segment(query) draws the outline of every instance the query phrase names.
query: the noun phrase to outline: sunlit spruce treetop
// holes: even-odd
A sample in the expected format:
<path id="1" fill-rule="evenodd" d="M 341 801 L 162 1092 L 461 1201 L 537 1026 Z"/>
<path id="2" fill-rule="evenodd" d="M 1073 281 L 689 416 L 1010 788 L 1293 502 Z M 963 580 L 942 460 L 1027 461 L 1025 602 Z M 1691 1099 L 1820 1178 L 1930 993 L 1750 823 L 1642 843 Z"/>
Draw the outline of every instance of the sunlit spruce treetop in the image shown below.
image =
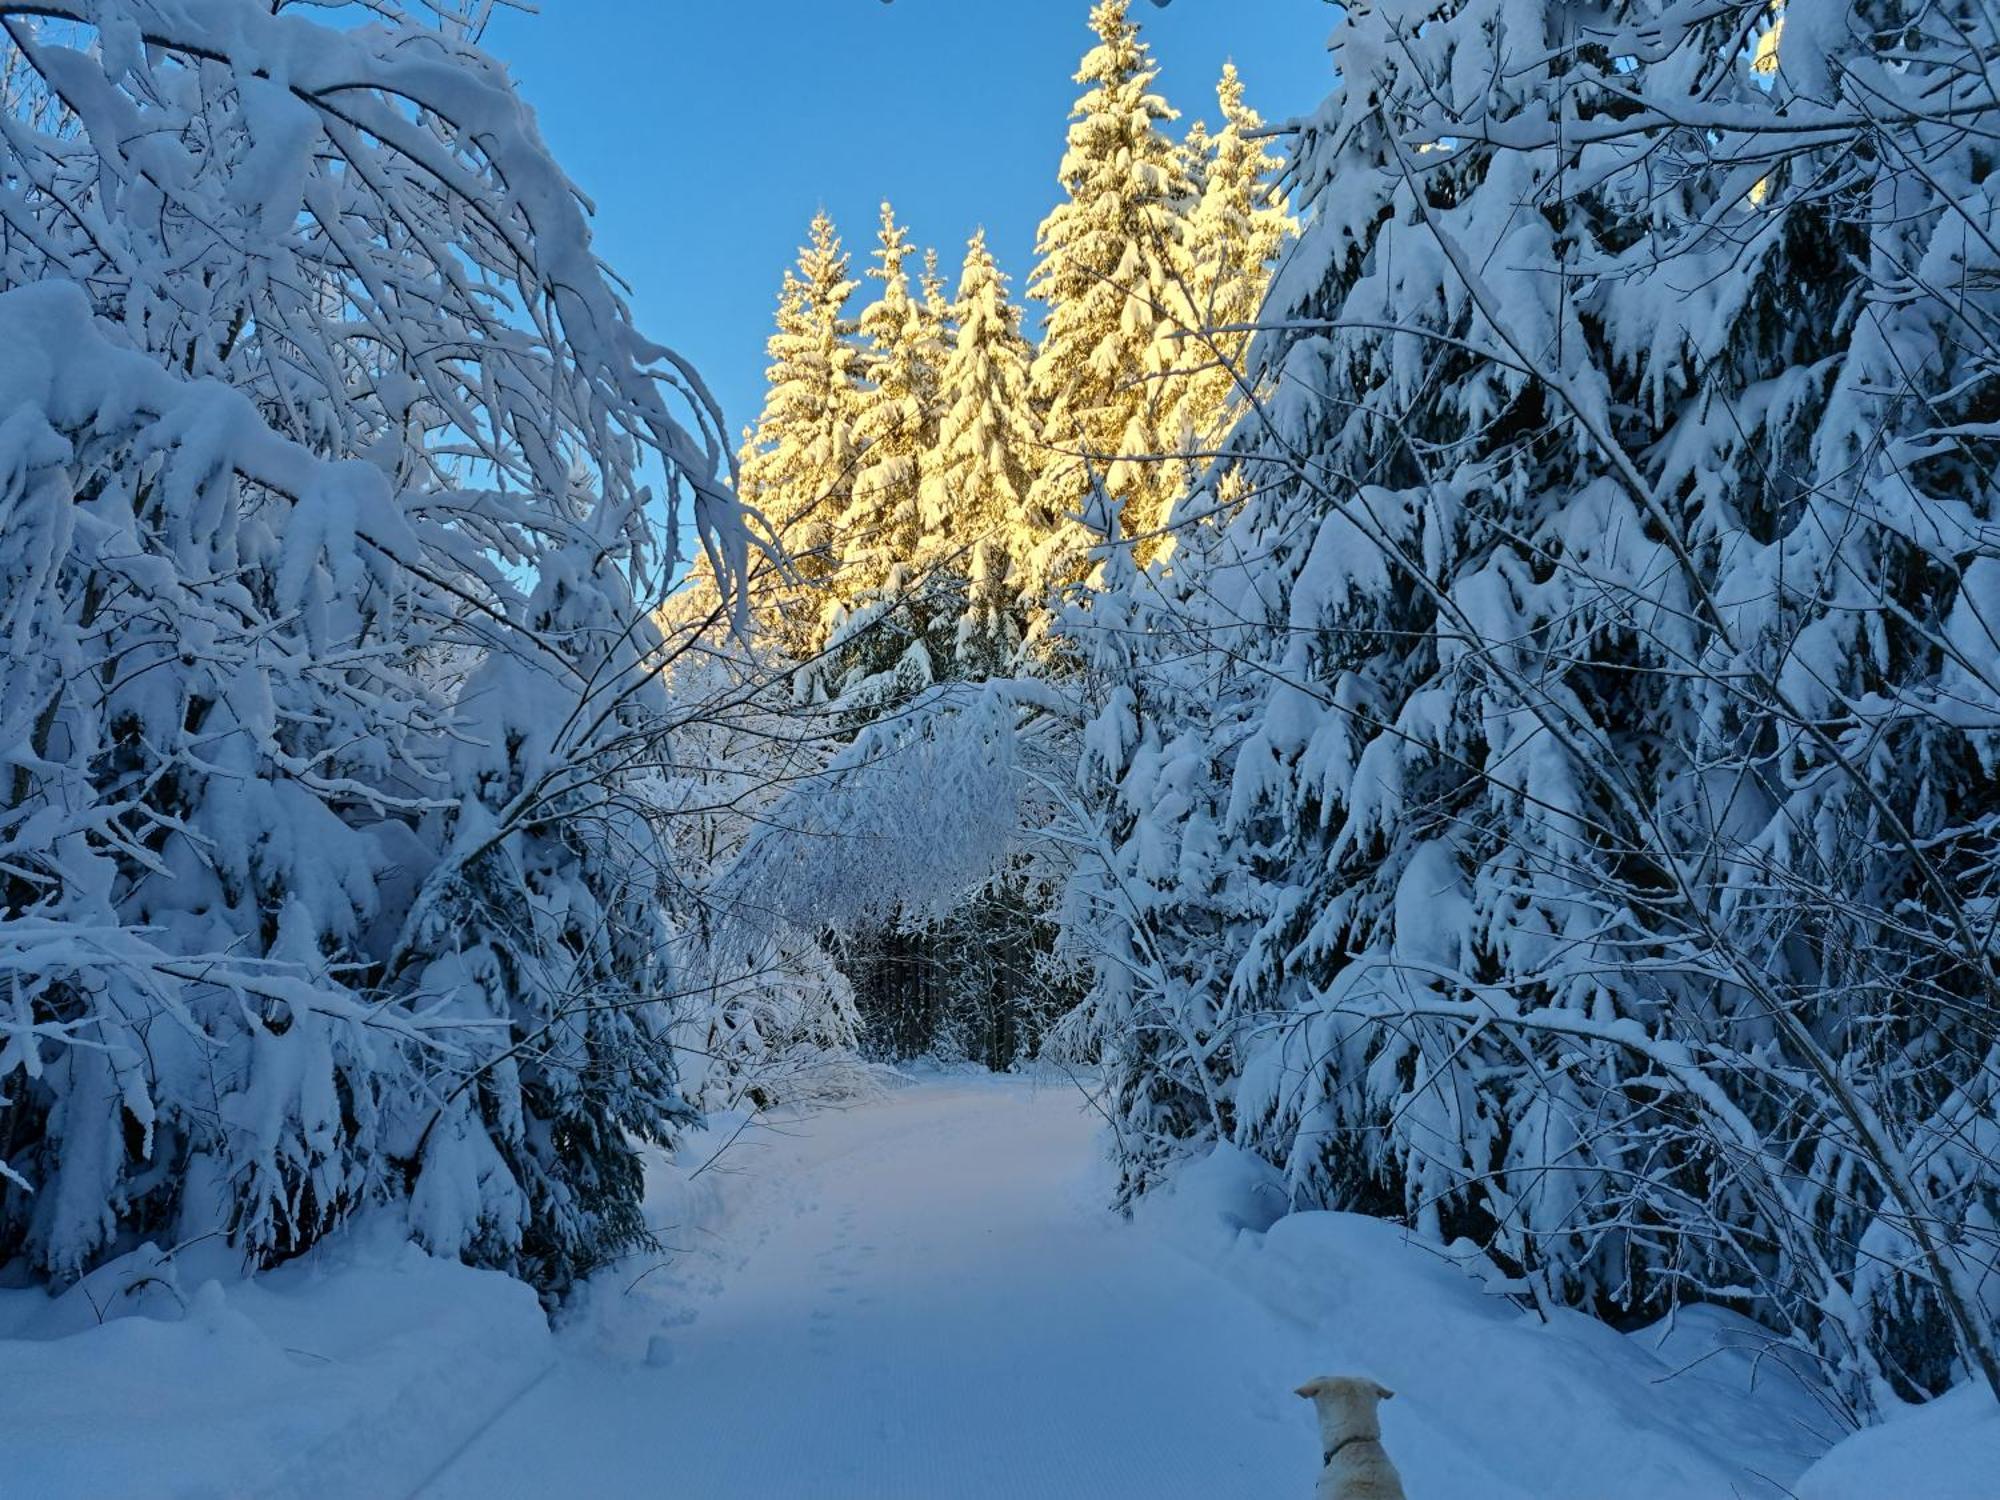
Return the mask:
<path id="1" fill-rule="evenodd" d="M 1090 12 L 1097 43 L 1085 56 L 1075 79 L 1086 87 L 1074 110 L 1058 175 L 1065 197 L 1041 224 L 1029 294 L 1047 308 L 1043 340 L 1033 366 L 1033 387 L 1049 452 L 1034 491 L 1034 503 L 1051 518 L 1078 514 L 1097 476 L 1125 500 L 1128 514 L 1151 522 L 1162 514 L 1174 482 L 1171 467 L 1146 460 L 1171 451 L 1158 383 L 1147 380 L 1155 349 L 1177 332 L 1171 312 L 1190 184 L 1182 154 L 1165 129 L 1179 116 L 1153 88 L 1157 69 L 1124 0 L 1103 0 Z"/>
<path id="2" fill-rule="evenodd" d="M 883 204 L 874 266 L 865 274 L 881 288 L 877 297 L 860 315 L 859 330 L 865 341 L 867 386 L 860 398 L 854 435 L 861 454 L 851 504 L 841 526 L 845 593 L 881 586 L 898 565 L 915 562 L 922 530 L 919 503 L 922 464 L 936 443 L 939 366 L 945 353 L 938 314 L 922 286 L 913 288 L 905 264 L 915 252 L 905 229 L 896 221 L 891 204 Z"/>
<path id="3" fill-rule="evenodd" d="M 742 451 L 740 490 L 790 556 L 792 580 L 809 584 L 823 579 L 833 569 L 832 533 L 851 495 L 859 451 L 855 432 L 863 359 L 846 307 L 856 288 L 848 257 L 830 218 L 823 211 L 814 217 L 795 272 L 787 272 L 778 302 L 776 330 L 769 340 L 768 390 L 764 408 Z M 781 586 L 782 606 L 761 608 L 764 625 L 787 643 L 804 646 L 818 615 L 817 602 Z"/>

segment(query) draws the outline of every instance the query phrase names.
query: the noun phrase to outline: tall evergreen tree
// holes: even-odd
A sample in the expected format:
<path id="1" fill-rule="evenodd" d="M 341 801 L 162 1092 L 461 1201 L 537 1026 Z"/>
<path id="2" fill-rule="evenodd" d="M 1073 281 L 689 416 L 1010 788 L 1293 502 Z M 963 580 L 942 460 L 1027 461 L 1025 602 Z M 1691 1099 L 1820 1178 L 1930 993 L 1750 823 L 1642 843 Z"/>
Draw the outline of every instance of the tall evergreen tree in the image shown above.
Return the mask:
<path id="1" fill-rule="evenodd" d="M 939 368 L 945 351 L 938 337 L 937 317 L 923 286 L 913 289 L 905 265 L 914 252 L 905 229 L 896 222 L 891 204 L 883 203 L 874 266 L 865 274 L 880 284 L 879 296 L 862 313 L 859 326 L 866 343 L 866 386 L 859 399 L 853 434 L 861 452 L 852 498 L 839 527 L 846 574 L 838 591 L 847 600 L 862 599 L 914 565 L 922 528 L 919 500 L 925 462 L 937 441 Z"/>
<path id="2" fill-rule="evenodd" d="M 795 271 L 787 271 L 778 301 L 775 332 L 768 341 L 767 392 L 763 410 L 740 455 L 740 491 L 761 515 L 790 558 L 790 578 L 757 601 L 759 622 L 793 658 L 810 657 L 824 640 L 820 619 L 831 577 L 841 564 L 835 533 L 852 497 L 860 448 L 855 428 L 860 406 L 863 359 L 847 306 L 857 286 L 832 219 L 823 210 L 813 219 Z"/>
<path id="3" fill-rule="evenodd" d="M 1187 193 L 1183 211 L 1191 217 L 1206 189 L 1208 170 L 1215 146 L 1215 140 L 1205 120 L 1198 118 L 1189 125 L 1179 145 L 1179 150 Z"/>
<path id="4" fill-rule="evenodd" d="M 1993 55 L 1993 17 L 1970 4 L 1919 13 L 1857 9 L 1748 53 L 1769 5 L 1632 6 L 1582 44 L 1567 12 L 1453 0 L 1412 29 L 1401 10 L 1352 6 L 1339 30 L 1341 87 L 1300 143 L 1309 240 L 1277 275 L 1252 368 L 1273 392 L 1245 433 L 1250 496 L 1164 577 L 1126 568 L 1100 612 L 1113 629 L 1153 609 L 1139 652 L 1079 651 L 1111 674 L 1084 771 L 1109 845 L 1079 892 L 1102 916 L 1095 1004 L 1075 1024 L 1106 1038 L 1129 1169 L 1142 1178 L 1194 1141 L 1228 1137 L 1282 1166 L 1294 1199 L 1395 1216 L 1436 1240 L 1473 1239 L 1541 1299 L 1638 1317 L 1693 1295 L 1742 1305 L 1820 1361 L 1855 1405 L 1936 1392 L 1970 1372 L 2000 1390 L 1990 1280 L 2000 1221 L 2000 1014 L 1989 956 L 1961 903 L 1990 901 L 2000 863 L 1993 724 L 2000 723 L 1992 430 L 1997 266 L 1976 136 L 1993 106 L 1971 60 Z"/>
<path id="5" fill-rule="evenodd" d="M 1172 355 L 1181 376 L 1170 384 L 1172 411 L 1168 427 L 1179 449 L 1197 456 L 1214 452 L 1243 409 L 1251 326 L 1262 307 L 1276 259 L 1295 226 L 1275 177 L 1282 164 L 1258 138 L 1264 121 L 1245 101 L 1244 85 L 1233 63 L 1225 66 L 1217 90 L 1224 127 L 1214 136 L 1190 134 L 1190 153 L 1200 149 L 1200 194 L 1188 223 L 1179 292 L 1180 319 L 1190 335 Z"/>
<path id="6" fill-rule="evenodd" d="M 1145 529 L 1163 518 L 1175 484 L 1174 467 L 1153 460 L 1174 449 L 1156 351 L 1176 334 L 1174 291 L 1190 186 L 1182 154 L 1163 128 L 1178 116 L 1152 88 L 1157 72 L 1125 0 L 1099 0 L 1089 17 L 1099 42 L 1084 58 L 1075 80 L 1087 87 L 1075 107 L 1059 175 L 1066 197 L 1041 224 L 1029 294 L 1047 308 L 1044 339 L 1033 365 L 1033 388 L 1048 449 L 1031 497 L 1034 507 L 1050 522 L 1079 514 L 1097 476 L 1126 504 L 1126 515 Z M 1075 572 L 1076 557 L 1058 553 L 1051 561 L 1056 576 Z M 1073 552 L 1085 544 L 1072 527 Z"/>
<path id="7" fill-rule="evenodd" d="M 953 335 L 953 302 L 949 292 L 948 280 L 942 268 L 937 250 L 933 247 L 924 251 L 919 286 L 926 337 L 941 349 L 949 349 Z"/>
<path id="8" fill-rule="evenodd" d="M 1023 630 L 1011 582 L 1047 532 L 1030 521 L 1029 497 L 1039 446 L 1029 402 L 1030 349 L 1020 330 L 1021 312 L 1007 296 L 1007 279 L 995 263 L 981 229 L 968 246 L 953 314 L 957 334 L 942 374 L 943 408 L 934 469 L 924 487 L 924 523 L 930 550 L 950 553 L 967 578 L 966 608 L 958 631 L 957 655 L 974 676 L 998 673 L 1010 662 Z"/>

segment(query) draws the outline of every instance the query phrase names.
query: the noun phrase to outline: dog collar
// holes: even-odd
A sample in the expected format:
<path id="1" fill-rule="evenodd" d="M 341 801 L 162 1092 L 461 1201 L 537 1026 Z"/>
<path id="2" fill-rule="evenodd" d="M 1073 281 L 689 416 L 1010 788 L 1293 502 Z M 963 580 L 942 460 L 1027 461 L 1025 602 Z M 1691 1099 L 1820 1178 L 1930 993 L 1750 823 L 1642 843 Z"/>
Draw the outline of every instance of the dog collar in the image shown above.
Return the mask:
<path id="1" fill-rule="evenodd" d="M 1356 1442 L 1375 1442 L 1366 1432 L 1356 1432 L 1352 1438 L 1344 1438 L 1320 1455 L 1320 1466 L 1334 1463 L 1334 1455 L 1347 1446 Z"/>
<path id="2" fill-rule="evenodd" d="M 1345 1438 L 1323 1452 L 1323 1466 L 1330 1465 L 1337 1454 L 1349 1445 L 1359 1442 L 1372 1440 L 1366 1434 L 1356 1434 Z"/>

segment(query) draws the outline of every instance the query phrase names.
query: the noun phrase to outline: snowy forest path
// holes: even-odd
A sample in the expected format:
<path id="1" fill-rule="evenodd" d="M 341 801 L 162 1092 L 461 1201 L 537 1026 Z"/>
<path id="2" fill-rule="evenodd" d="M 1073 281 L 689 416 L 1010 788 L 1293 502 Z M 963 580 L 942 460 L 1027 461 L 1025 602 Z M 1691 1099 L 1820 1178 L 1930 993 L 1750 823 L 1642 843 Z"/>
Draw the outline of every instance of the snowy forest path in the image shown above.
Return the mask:
<path id="1" fill-rule="evenodd" d="M 713 1238 L 649 1276 L 627 1295 L 608 1289 L 589 1337 L 422 1492 L 424 1500 L 573 1495 L 779 1500 L 970 1500 L 974 1497 L 1214 1497 L 1309 1493 L 1317 1466 L 1309 1414 L 1288 1388 L 1310 1374 L 1307 1337 L 1158 1239 L 1109 1215 L 1094 1116 L 1072 1086 L 1005 1079 L 949 1079 L 786 1125 L 739 1143 L 718 1168 L 744 1175 L 728 1191 L 732 1211 Z"/>

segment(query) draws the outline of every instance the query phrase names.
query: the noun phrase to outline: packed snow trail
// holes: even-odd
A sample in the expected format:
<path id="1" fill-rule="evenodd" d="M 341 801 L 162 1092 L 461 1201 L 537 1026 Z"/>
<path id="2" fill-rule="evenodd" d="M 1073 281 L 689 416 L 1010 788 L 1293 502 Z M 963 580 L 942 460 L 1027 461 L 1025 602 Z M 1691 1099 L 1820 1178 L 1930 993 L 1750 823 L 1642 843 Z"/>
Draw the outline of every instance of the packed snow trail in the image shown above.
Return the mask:
<path id="1" fill-rule="evenodd" d="M 595 1316 L 625 1357 L 571 1358 L 493 1424 L 420 1493 L 429 1500 L 563 1495 L 685 1497 L 689 1500 L 972 1500 L 978 1496 L 1217 1497 L 1310 1494 L 1318 1463 L 1308 1412 L 1288 1388 L 1312 1373 L 1305 1352 L 1273 1363 L 1271 1352 L 1303 1337 L 1189 1259 L 1106 1213 L 1094 1119 L 1068 1085 L 953 1079 L 744 1139 L 724 1160 L 741 1173 L 718 1245 L 674 1260 L 625 1297 L 610 1286 Z"/>
<path id="2" fill-rule="evenodd" d="M 1531 1313 L 1392 1224 L 1347 1213 L 1289 1213 L 1268 1166 L 1227 1146 L 1189 1165 L 1127 1225 L 1104 1210 L 1111 1186 L 1093 1119 L 1067 1085 L 969 1077 L 922 1084 L 847 1110 L 758 1124 L 701 1173 L 728 1119 L 653 1164 L 647 1205 L 673 1252 L 604 1271 L 554 1338 L 522 1283 L 423 1254 L 386 1215 L 275 1271 L 243 1279 L 239 1252 L 219 1243 L 133 1253 L 52 1300 L 35 1288 L 0 1292 L 0 1492 L 53 1500 L 143 1493 L 182 1500 L 587 1497 L 591 1500 L 974 1500 L 990 1496 L 1104 1500 L 1306 1500 L 1320 1456 L 1310 1411 L 1288 1391 L 1313 1373 L 1369 1374 L 1399 1391 L 1381 1417 L 1411 1500 L 1879 1500 L 1991 1500 L 2000 1460 L 2000 1410 L 1974 1386 L 1821 1453 L 1844 1431 L 1761 1330 L 1720 1309 L 1687 1307 L 1669 1322 L 1624 1334 L 1575 1312 Z"/>
<path id="3" fill-rule="evenodd" d="M 1732 1313 L 1698 1306 L 1629 1334 L 1560 1308 L 1538 1316 L 1393 1224 L 1349 1213 L 1289 1213 L 1270 1167 L 1228 1146 L 1184 1165 L 1129 1225 L 1104 1209 L 1112 1187 L 1094 1117 L 1069 1085 L 982 1076 L 925 1082 L 848 1109 L 756 1123 L 700 1172 L 734 1122 L 723 1117 L 651 1167 L 647 1208 L 672 1250 L 602 1271 L 553 1337 L 524 1284 L 424 1254 L 384 1215 L 291 1264 L 246 1280 L 230 1246 L 133 1252 L 54 1300 L 31 1288 L 0 1293 L 0 1492 L 60 1500 L 143 1493 L 182 1500 L 583 1497 L 593 1500 L 1068 1500 L 1306 1500 L 1320 1457 L 1311 1412 L 1289 1390 L 1314 1373 L 1368 1374 L 1399 1391 L 1382 1413 L 1386 1442 L 1413 1500 L 1876 1500 L 1991 1500 L 2000 1458 L 2000 1413 L 1982 1389 L 1968 1388 L 1821 1454 L 1844 1430 L 1765 1333 Z"/>
<path id="4" fill-rule="evenodd" d="M 1105 1209 L 1112 1190 L 1097 1118 L 1071 1085 L 982 1076 L 931 1080 L 850 1108 L 752 1128 L 693 1182 L 688 1163 L 662 1174 L 653 1205 L 673 1253 L 598 1277 L 547 1375 L 495 1417 L 418 1491 L 423 1500 L 509 1500 L 574 1495 L 609 1500 L 1306 1500 L 1321 1459 L 1312 1414 L 1291 1388 L 1317 1373 L 1365 1373 L 1399 1390 L 1382 1412 L 1386 1443 L 1413 1500 L 1879 1500 L 1922 1453 L 1928 1500 L 1990 1500 L 2000 1412 L 1939 1402 L 1907 1425 L 1861 1435 L 1849 1453 L 1803 1473 L 1843 1430 L 1762 1332 L 1730 1312 L 1692 1307 L 1656 1327 L 1622 1334 L 1577 1312 L 1530 1313 L 1388 1223 L 1351 1214 L 1299 1213 L 1271 1222 L 1283 1204 L 1264 1165 L 1227 1147 L 1188 1167 L 1129 1224 Z"/>

